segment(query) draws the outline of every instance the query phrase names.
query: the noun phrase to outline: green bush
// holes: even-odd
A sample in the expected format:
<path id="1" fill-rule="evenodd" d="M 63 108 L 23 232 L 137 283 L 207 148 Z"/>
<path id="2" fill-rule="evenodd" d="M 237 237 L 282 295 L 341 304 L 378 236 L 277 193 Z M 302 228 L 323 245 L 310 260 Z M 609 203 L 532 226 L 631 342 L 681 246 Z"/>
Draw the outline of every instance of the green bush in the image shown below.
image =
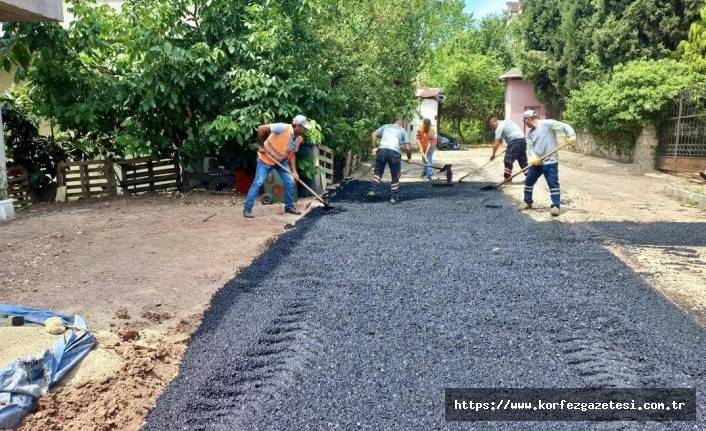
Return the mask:
<path id="1" fill-rule="evenodd" d="M 591 81 L 585 84 L 567 99 L 567 108 L 563 115 L 564 120 L 579 129 L 587 130 L 596 136 L 598 145 L 610 149 L 621 155 L 631 157 L 635 139 L 646 124 L 658 125 L 665 116 L 678 95 L 681 89 L 703 85 L 704 77 L 696 73 L 690 65 L 669 59 L 662 60 L 640 60 L 617 66 L 609 79 Z"/>
<path id="2" fill-rule="evenodd" d="M 689 65 L 672 60 L 641 60 L 618 66 L 608 80 L 589 81 L 577 91 L 573 92 L 567 101 L 567 108 L 564 114 L 565 120 L 577 127 L 586 129 L 594 133 L 613 133 L 638 130 L 646 124 L 658 124 L 675 99 L 682 88 L 691 87 L 705 81 Z"/>

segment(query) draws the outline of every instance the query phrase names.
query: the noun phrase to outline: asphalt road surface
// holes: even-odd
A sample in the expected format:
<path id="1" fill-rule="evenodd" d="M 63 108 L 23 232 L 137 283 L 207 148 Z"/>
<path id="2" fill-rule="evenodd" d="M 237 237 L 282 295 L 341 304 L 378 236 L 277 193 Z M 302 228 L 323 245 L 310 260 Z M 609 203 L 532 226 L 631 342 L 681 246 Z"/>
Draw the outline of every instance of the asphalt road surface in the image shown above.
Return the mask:
<path id="1" fill-rule="evenodd" d="M 702 415 L 706 344 L 704 329 L 644 283 L 642 279 L 600 245 L 603 234 L 554 219 L 542 224 L 517 211 L 499 191 L 481 191 L 478 183 L 456 184 L 452 187 L 432 187 L 427 183 L 402 183 L 400 204 L 388 203 L 389 182 L 382 185 L 382 196 L 372 203 L 364 199 L 369 182 L 354 181 L 343 185 L 331 200 L 336 210 L 313 209 L 269 249 L 215 295 L 202 323 L 190 342 L 177 378 L 167 388 L 147 418 L 146 430 L 529 430 L 663 430 L 706 430 Z M 697 420 L 668 422 L 506 422 L 451 422 L 445 420 L 445 388 L 697 388 Z M 617 222 L 602 228 L 620 233 L 623 241 L 673 244 L 674 231 L 658 226 L 625 230 Z M 681 242 L 703 241 L 703 226 L 688 225 Z"/>

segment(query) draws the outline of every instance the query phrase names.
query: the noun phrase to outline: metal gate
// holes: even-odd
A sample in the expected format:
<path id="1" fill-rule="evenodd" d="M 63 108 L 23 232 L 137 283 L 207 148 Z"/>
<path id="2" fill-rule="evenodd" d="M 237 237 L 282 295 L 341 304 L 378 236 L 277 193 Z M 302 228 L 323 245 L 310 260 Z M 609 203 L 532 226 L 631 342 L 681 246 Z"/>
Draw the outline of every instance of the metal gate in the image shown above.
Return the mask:
<path id="1" fill-rule="evenodd" d="M 662 122 L 659 129 L 659 138 L 657 150 L 657 169 L 669 171 L 686 172 L 699 172 L 706 169 L 706 95 L 701 92 L 697 93 L 693 91 L 682 90 L 668 115 Z"/>

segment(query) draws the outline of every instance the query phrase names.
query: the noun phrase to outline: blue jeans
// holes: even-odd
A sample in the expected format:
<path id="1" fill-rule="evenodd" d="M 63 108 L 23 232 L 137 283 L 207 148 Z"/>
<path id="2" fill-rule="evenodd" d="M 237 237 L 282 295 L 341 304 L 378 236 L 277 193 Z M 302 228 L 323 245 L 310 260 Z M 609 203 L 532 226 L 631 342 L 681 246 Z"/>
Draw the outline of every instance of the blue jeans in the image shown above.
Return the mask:
<path id="1" fill-rule="evenodd" d="M 378 149 L 378 150 L 375 162 L 375 167 L 373 179 L 371 187 L 371 191 L 375 193 L 379 187 L 386 165 L 390 165 L 391 181 L 391 197 L 395 198 L 399 198 L 399 185 L 401 169 L 401 155 L 400 153 L 390 149 Z"/>
<path id="2" fill-rule="evenodd" d="M 289 208 L 294 206 L 294 177 L 290 174 L 286 172 L 278 166 L 265 164 L 258 156 L 256 171 L 254 180 L 248 192 L 244 208 L 247 210 L 251 210 L 259 194 L 260 189 L 272 169 L 277 170 L 285 185 L 285 207 Z M 286 159 L 280 162 L 285 168 L 290 169 L 289 163 Z"/>
<path id="3" fill-rule="evenodd" d="M 509 178 L 512 176 L 513 164 L 516 159 L 523 170 L 528 164 L 526 149 L 527 146 L 525 138 L 521 138 L 508 142 L 504 160 L 504 178 Z"/>
<path id="4" fill-rule="evenodd" d="M 550 196 L 552 204 L 552 207 L 560 207 L 560 189 L 558 173 L 558 163 L 553 163 L 536 166 L 531 166 L 528 171 L 525 183 L 524 196 L 524 201 L 531 205 L 533 202 L 532 198 L 534 185 L 538 180 L 540 176 L 544 175 L 550 190 Z"/>
<path id="5" fill-rule="evenodd" d="M 437 146 L 432 146 L 429 150 L 427 154 L 427 160 L 429 165 L 433 165 L 433 155 L 435 151 L 436 147 Z M 428 167 L 424 167 L 424 171 L 428 179 L 432 179 L 432 168 Z"/>

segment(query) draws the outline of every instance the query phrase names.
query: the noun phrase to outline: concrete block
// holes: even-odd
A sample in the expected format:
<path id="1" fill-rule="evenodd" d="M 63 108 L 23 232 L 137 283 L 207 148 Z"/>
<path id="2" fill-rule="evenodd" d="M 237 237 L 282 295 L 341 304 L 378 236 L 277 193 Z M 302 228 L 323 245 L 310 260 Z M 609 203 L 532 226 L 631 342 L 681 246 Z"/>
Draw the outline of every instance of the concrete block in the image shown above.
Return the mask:
<path id="1" fill-rule="evenodd" d="M 14 212 L 13 199 L 6 199 L 4 200 L 0 200 L 0 221 L 10 220 L 14 218 Z"/>

